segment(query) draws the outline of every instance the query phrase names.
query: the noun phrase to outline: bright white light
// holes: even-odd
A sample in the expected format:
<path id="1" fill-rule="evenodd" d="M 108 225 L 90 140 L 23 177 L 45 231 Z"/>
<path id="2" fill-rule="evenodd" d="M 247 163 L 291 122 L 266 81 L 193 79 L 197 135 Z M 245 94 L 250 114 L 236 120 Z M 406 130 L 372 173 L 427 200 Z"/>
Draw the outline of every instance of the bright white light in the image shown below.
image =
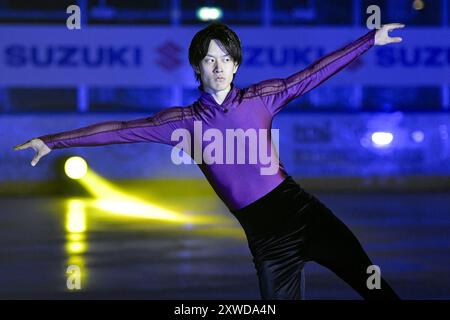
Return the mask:
<path id="1" fill-rule="evenodd" d="M 387 146 L 393 141 L 393 137 L 392 133 L 388 132 L 374 132 L 371 137 L 372 142 L 378 147 L 383 147 Z"/>
<path id="2" fill-rule="evenodd" d="M 424 135 L 423 131 L 417 130 L 419 131 L 415 131 L 411 133 L 412 138 L 415 142 L 419 143 L 423 141 L 424 139 Z"/>
<path id="3" fill-rule="evenodd" d="M 71 157 L 65 162 L 65 166 L 64 167 L 66 175 L 72 179 L 79 179 L 86 175 L 87 169 L 87 165 L 86 161 L 82 158 L 78 156 L 74 156 L 76 157 Z"/>
<path id="4" fill-rule="evenodd" d="M 222 18 L 223 14 L 222 10 L 220 8 L 216 7 L 202 7 L 197 10 L 197 18 L 202 21 L 215 20 Z"/>

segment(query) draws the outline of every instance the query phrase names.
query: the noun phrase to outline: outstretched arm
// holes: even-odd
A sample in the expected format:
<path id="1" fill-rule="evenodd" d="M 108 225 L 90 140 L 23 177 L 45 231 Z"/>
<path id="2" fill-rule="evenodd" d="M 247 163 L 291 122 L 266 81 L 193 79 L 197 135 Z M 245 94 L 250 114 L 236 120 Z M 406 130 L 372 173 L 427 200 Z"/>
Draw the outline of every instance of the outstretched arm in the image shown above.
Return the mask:
<path id="1" fill-rule="evenodd" d="M 102 122 L 85 127 L 69 131 L 41 136 L 14 147 L 14 150 L 20 150 L 32 147 L 37 152 L 31 163 L 32 167 L 36 165 L 42 156 L 47 154 L 54 149 L 85 146 L 96 146 L 112 144 L 116 144 L 140 142 L 152 142 L 168 144 L 172 144 L 171 137 L 173 130 L 182 127 L 182 122 L 186 117 L 186 108 L 178 107 L 172 107 L 159 112 L 153 116 L 126 121 L 116 121 Z"/>
<path id="2" fill-rule="evenodd" d="M 375 45 L 382 45 L 394 42 L 399 42 L 403 39 L 399 37 L 393 38 L 388 37 L 388 32 L 396 28 L 401 28 L 405 26 L 398 23 L 385 25 L 380 29 L 373 29 L 361 37 L 339 49 L 326 55 L 313 63 L 303 70 L 283 79 L 277 79 L 265 80 L 250 87 L 249 90 L 253 90 L 255 95 L 259 95 L 272 115 L 276 114 L 287 104 L 292 100 L 308 92 L 344 68 L 365 52 Z"/>

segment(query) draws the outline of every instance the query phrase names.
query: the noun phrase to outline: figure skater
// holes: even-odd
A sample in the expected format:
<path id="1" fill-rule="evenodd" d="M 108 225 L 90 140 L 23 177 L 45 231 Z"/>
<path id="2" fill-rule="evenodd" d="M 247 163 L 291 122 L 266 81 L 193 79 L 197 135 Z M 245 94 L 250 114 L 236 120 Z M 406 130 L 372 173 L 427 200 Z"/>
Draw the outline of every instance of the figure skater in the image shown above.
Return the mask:
<path id="1" fill-rule="evenodd" d="M 231 163 L 209 163 L 195 161 L 214 190 L 244 229 L 258 278 L 261 299 L 305 299 L 303 266 L 309 261 L 314 261 L 332 271 L 365 299 L 400 299 L 382 276 L 380 289 L 367 288 L 368 268 L 373 264 L 356 237 L 342 221 L 327 207 L 313 195 L 304 190 L 287 172 L 280 161 L 275 174 L 261 174 L 262 162 L 241 164 Z M 374 29 L 343 47 L 322 57 L 304 69 L 288 77 L 262 81 L 242 89 L 234 86 L 233 79 L 242 61 L 241 43 L 236 33 L 224 24 L 215 22 L 195 34 L 189 48 L 189 60 L 199 84 L 199 98 L 190 105 L 170 107 L 148 117 L 126 121 L 111 121 L 99 123 L 69 131 L 37 137 L 14 147 L 14 151 L 31 148 L 36 152 L 30 165 L 35 166 L 41 158 L 55 149 L 141 142 L 155 142 L 175 146 L 177 142 L 171 138 L 175 129 L 185 129 L 194 134 L 194 122 L 200 122 L 205 129 L 213 128 L 225 134 L 225 129 L 271 129 L 272 119 L 291 101 L 308 92 L 344 68 L 375 45 L 383 45 L 400 42 L 402 38 L 388 36 L 389 31 L 405 26 L 399 23 L 386 24 L 379 29 Z M 263 138 L 272 147 L 271 134 Z M 202 148 L 206 146 L 206 141 L 200 141 Z"/>

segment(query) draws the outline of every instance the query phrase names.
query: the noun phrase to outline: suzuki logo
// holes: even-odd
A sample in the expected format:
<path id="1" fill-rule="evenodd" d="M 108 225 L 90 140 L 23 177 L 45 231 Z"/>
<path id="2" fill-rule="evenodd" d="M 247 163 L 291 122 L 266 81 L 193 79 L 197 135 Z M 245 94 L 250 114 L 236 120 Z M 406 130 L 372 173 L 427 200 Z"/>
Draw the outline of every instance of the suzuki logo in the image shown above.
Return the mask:
<path id="1" fill-rule="evenodd" d="M 173 71 L 178 68 L 179 68 L 182 63 L 180 56 L 182 51 L 182 47 L 175 43 L 171 41 L 167 41 L 160 46 L 156 48 L 157 52 L 158 52 L 159 56 L 156 61 L 158 65 L 169 71 Z"/>

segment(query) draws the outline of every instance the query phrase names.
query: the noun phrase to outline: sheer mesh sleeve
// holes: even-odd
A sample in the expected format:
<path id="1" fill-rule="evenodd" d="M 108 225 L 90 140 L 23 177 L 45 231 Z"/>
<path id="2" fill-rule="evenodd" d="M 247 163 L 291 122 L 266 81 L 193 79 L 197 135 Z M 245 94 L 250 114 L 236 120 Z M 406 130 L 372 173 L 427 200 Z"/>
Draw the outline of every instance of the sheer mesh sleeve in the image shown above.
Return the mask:
<path id="1" fill-rule="evenodd" d="M 287 104 L 292 100 L 308 92 L 344 68 L 374 45 L 376 29 L 374 29 L 347 45 L 321 58 L 303 70 L 283 79 L 274 79 L 266 80 L 251 86 L 248 90 L 248 94 L 259 95 L 272 115 L 277 113 Z"/>
<path id="2" fill-rule="evenodd" d="M 99 123 L 69 131 L 46 135 L 39 137 L 50 149 L 54 149 L 84 146 L 96 146 L 112 144 L 132 143 L 139 142 L 153 142 L 167 144 L 173 144 L 171 137 L 173 130 L 183 127 L 183 121 L 189 118 L 191 112 L 190 108 L 180 107 L 171 107 L 148 117 L 126 121 L 111 121 Z"/>

